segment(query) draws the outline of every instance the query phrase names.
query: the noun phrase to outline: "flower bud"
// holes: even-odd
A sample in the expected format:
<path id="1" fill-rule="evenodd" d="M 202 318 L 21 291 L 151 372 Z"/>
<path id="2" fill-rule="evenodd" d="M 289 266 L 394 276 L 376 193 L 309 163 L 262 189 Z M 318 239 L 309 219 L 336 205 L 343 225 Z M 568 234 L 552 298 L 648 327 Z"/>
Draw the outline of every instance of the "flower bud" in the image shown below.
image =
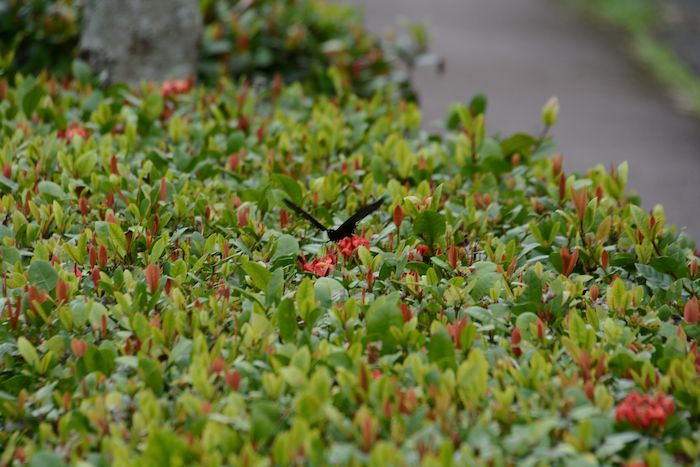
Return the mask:
<path id="1" fill-rule="evenodd" d="M 559 111 L 559 102 L 557 97 L 552 96 L 547 102 L 544 106 L 542 110 L 542 121 L 546 127 L 550 127 L 556 123 L 557 118 Z"/>
<path id="2" fill-rule="evenodd" d="M 520 328 L 514 327 L 511 333 L 511 338 L 512 348 L 513 354 L 518 358 L 522 353 L 521 348 L 520 350 L 519 344 L 522 339 Z"/>
<path id="3" fill-rule="evenodd" d="M 94 245 L 90 247 L 89 252 L 89 262 L 91 267 L 95 266 L 97 262 L 97 252 L 94 246 Z"/>
<path id="4" fill-rule="evenodd" d="M 233 371 L 225 373 L 225 381 L 233 390 L 237 391 L 239 387 L 241 378 L 240 374 L 237 370 L 233 370 Z"/>
<path id="5" fill-rule="evenodd" d="M 563 165 L 563 156 L 561 154 L 554 156 L 552 159 L 552 173 L 554 177 L 556 177 L 561 174 Z"/>
<path id="6" fill-rule="evenodd" d="M 545 337 L 545 326 L 543 321 L 538 316 L 536 323 L 536 327 L 538 339 L 541 341 L 543 341 Z"/>
<path id="7" fill-rule="evenodd" d="M 168 189 L 167 182 L 165 178 L 160 179 L 160 201 L 166 201 L 168 197 Z"/>
<path id="8" fill-rule="evenodd" d="M 111 173 L 115 175 L 119 175 L 118 165 L 117 163 L 117 159 L 115 155 L 113 155 L 110 160 L 110 169 Z"/>
<path id="9" fill-rule="evenodd" d="M 108 259 L 108 254 L 105 245 L 100 245 L 98 252 L 98 261 L 101 268 L 106 268 Z"/>
<path id="10" fill-rule="evenodd" d="M 393 215 L 393 221 L 397 229 L 398 230 L 401 226 L 404 215 L 403 208 L 399 205 L 397 205 L 394 210 Z"/>
<path id="11" fill-rule="evenodd" d="M 448 257 L 449 263 L 454 270 L 457 266 L 458 262 L 458 255 L 457 248 L 453 245 L 451 245 L 448 250 Z"/>
<path id="12" fill-rule="evenodd" d="M 211 363 L 210 368 L 211 373 L 220 373 L 226 370 L 226 363 L 224 359 L 221 355 L 219 355 L 215 357 Z"/>
<path id="13" fill-rule="evenodd" d="M 79 206 L 81 214 L 85 217 L 89 212 L 88 208 L 87 201 L 84 197 L 81 197 L 79 202 Z"/>

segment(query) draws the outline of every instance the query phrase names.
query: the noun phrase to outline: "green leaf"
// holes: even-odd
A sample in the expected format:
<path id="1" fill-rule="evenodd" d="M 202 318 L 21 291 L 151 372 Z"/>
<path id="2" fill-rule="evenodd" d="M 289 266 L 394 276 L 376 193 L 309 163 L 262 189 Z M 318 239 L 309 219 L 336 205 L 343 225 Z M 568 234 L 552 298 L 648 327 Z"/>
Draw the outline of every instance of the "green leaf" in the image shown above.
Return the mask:
<path id="1" fill-rule="evenodd" d="M 431 336 L 428 348 L 428 356 L 430 361 L 436 363 L 441 368 L 456 368 L 455 346 L 449 334 L 445 328 L 441 327 Z"/>
<path id="2" fill-rule="evenodd" d="M 282 300 L 277 308 L 277 324 L 279 328 L 280 334 L 284 342 L 294 342 L 298 327 L 296 314 L 293 301 L 289 298 Z"/>
<path id="3" fill-rule="evenodd" d="M 299 255 L 300 249 L 298 240 L 294 237 L 290 235 L 284 234 L 278 238 L 276 245 L 275 251 L 271 259 L 273 262 L 280 258 L 291 257 L 295 258 Z"/>
<path id="4" fill-rule="evenodd" d="M 97 156 L 94 151 L 88 151 L 76 159 L 75 166 L 76 170 L 80 177 L 88 177 L 92 172 L 97 162 Z"/>
<path id="5" fill-rule="evenodd" d="M 159 395 L 163 391 L 164 383 L 163 375 L 162 375 L 159 363 L 152 359 L 144 357 L 140 357 L 138 362 L 140 373 L 147 386 L 156 394 Z"/>
<path id="6" fill-rule="evenodd" d="M 282 269 L 276 269 L 271 273 L 269 282 L 267 284 L 267 289 L 264 291 L 266 295 L 266 302 L 268 305 L 272 304 L 276 302 L 279 296 L 280 289 L 282 288 L 284 281 L 284 274 Z"/>
<path id="7" fill-rule="evenodd" d="M 487 112 L 486 111 L 488 103 L 487 97 L 484 93 L 479 93 L 474 96 L 471 100 L 469 104 L 469 109 L 472 114 L 473 115 L 483 114 Z"/>
<path id="8" fill-rule="evenodd" d="M 268 284 L 271 278 L 271 274 L 269 270 L 263 266 L 257 263 L 253 262 L 247 262 L 242 266 L 248 276 L 252 279 L 253 283 L 259 290 L 263 291 L 267 290 Z"/>
<path id="9" fill-rule="evenodd" d="M 62 200 L 66 198 L 66 195 L 60 186 L 53 182 L 48 181 L 44 180 L 44 181 L 39 182 L 38 187 L 39 192 L 42 197 L 48 201 L 58 200 Z"/>
<path id="10" fill-rule="evenodd" d="M 658 270 L 651 266 L 637 263 L 635 266 L 639 274 L 646 279 L 648 285 L 653 288 L 667 290 L 673 282 L 673 277 L 658 271 Z"/>
<path id="11" fill-rule="evenodd" d="M 89 65 L 85 62 L 79 59 L 73 61 L 71 66 L 71 70 L 74 77 L 82 84 L 87 84 L 91 81 L 92 77 L 92 71 Z"/>
<path id="12" fill-rule="evenodd" d="M 588 327 L 584 321 L 577 312 L 570 313 L 569 326 L 569 334 L 572 339 L 582 347 L 588 350 L 592 348 L 595 343 L 595 332 L 592 328 Z"/>
<path id="13" fill-rule="evenodd" d="M 149 257 L 149 263 L 157 263 L 165 250 L 167 245 L 167 241 L 165 237 L 161 237 L 160 239 L 153 244 Z"/>
<path id="14" fill-rule="evenodd" d="M 660 272 L 673 275 L 680 277 L 686 277 L 688 274 L 688 269 L 685 262 L 673 256 L 659 256 L 651 259 L 650 264 L 653 268 Z"/>
<path id="15" fill-rule="evenodd" d="M 284 423 L 284 418 L 279 405 L 274 402 L 262 400 L 251 403 L 251 434 L 253 439 L 263 444 L 274 435 L 283 429 Z"/>
<path id="16" fill-rule="evenodd" d="M 98 372 L 108 376 L 115 370 L 115 364 L 116 354 L 113 353 L 108 349 L 99 348 L 91 344 L 89 344 L 84 356 L 85 366 L 88 372 Z"/>
<path id="17" fill-rule="evenodd" d="M 469 276 L 469 285 L 471 286 L 471 290 L 470 294 L 474 300 L 479 300 L 488 295 L 490 289 L 496 285 L 501 279 L 501 274 L 497 272 L 497 265 L 489 262 L 478 262 L 473 265 L 475 272 Z"/>
<path id="18" fill-rule="evenodd" d="M 476 404 L 487 394 L 489 383 L 488 376 L 489 364 L 483 352 L 480 348 L 474 348 L 470 350 L 467 360 L 461 363 L 458 369 L 456 381 L 458 386 L 458 394 L 465 405 L 472 406 Z"/>
<path id="19" fill-rule="evenodd" d="M 369 308 L 366 315 L 367 336 L 370 341 L 376 341 L 378 340 L 382 342 L 382 353 L 389 353 L 395 349 L 397 343 L 389 329 L 393 326 L 397 326 L 400 330 L 403 326 L 403 316 L 400 310 L 398 296 L 395 294 L 387 296 L 382 296 L 375 300 Z"/>
<path id="20" fill-rule="evenodd" d="M 40 290 L 52 291 L 53 290 L 58 279 L 58 275 L 50 262 L 43 260 L 36 260 L 30 264 L 28 272 L 29 278 L 29 282 Z"/>
<path id="21" fill-rule="evenodd" d="M 117 251 L 120 256 L 125 256 L 127 243 L 126 242 L 126 237 L 124 233 L 119 225 L 115 223 L 108 223 L 109 236 Z"/>
<path id="22" fill-rule="evenodd" d="M 534 337 L 531 331 L 531 325 L 534 325 L 536 323 L 538 318 L 537 315 L 531 312 L 524 312 L 517 317 L 516 324 L 517 328 L 519 328 L 522 334 L 522 337 L 526 340 L 532 340 Z"/>
<path id="23" fill-rule="evenodd" d="M 439 240 L 444 234 L 446 230 L 446 224 L 444 216 L 434 211 L 423 211 L 418 214 L 413 224 L 413 229 L 415 233 L 421 235 L 425 240 L 431 246 Z"/>
<path id="24" fill-rule="evenodd" d="M 142 114 L 148 121 L 152 121 L 157 119 L 162 113 L 164 105 L 163 99 L 158 92 L 151 92 L 145 96 L 141 104 L 141 108 Z"/>
<path id="25" fill-rule="evenodd" d="M 52 451 L 48 450 L 41 450 L 32 456 L 31 461 L 30 459 L 29 467 L 62 467 L 66 466 L 59 456 Z"/>
<path id="26" fill-rule="evenodd" d="M 296 302 L 300 317 L 305 321 L 312 310 L 313 311 L 316 307 L 316 297 L 313 283 L 307 276 L 301 283 L 297 291 L 296 298 Z"/>
<path id="27" fill-rule="evenodd" d="M 42 86 L 38 83 L 35 83 L 24 95 L 22 99 L 22 109 L 24 113 L 27 118 L 31 118 L 32 115 L 44 93 Z"/>
<path id="28" fill-rule="evenodd" d="M 327 309 L 331 307 L 334 301 L 340 301 L 347 297 L 347 292 L 344 286 L 335 279 L 327 277 L 320 277 L 315 281 L 314 288 L 316 297 L 322 307 Z"/>
<path id="29" fill-rule="evenodd" d="M 301 205 L 303 201 L 302 198 L 302 190 L 298 182 L 292 178 L 286 175 L 276 173 L 271 176 L 272 183 L 283 189 L 294 203 Z"/>
<path id="30" fill-rule="evenodd" d="M 21 355 L 24 359 L 33 369 L 38 370 L 40 362 L 40 358 L 36 349 L 25 337 L 19 337 L 17 341 L 17 348 Z"/>

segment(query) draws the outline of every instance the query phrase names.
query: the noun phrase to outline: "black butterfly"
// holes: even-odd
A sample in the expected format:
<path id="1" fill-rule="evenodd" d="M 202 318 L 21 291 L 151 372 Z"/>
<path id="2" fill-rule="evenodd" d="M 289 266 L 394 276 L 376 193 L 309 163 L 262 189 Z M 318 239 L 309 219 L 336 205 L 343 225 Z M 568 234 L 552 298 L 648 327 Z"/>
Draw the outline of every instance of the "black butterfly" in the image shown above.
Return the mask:
<path id="1" fill-rule="evenodd" d="M 310 214 L 292 202 L 286 199 L 284 201 L 293 211 L 305 218 L 316 227 L 326 232 L 330 240 L 336 242 L 344 238 L 352 236 L 356 228 L 358 222 L 379 208 L 384 201 L 383 197 L 359 209 L 348 219 L 335 229 L 329 229 L 322 224 Z"/>

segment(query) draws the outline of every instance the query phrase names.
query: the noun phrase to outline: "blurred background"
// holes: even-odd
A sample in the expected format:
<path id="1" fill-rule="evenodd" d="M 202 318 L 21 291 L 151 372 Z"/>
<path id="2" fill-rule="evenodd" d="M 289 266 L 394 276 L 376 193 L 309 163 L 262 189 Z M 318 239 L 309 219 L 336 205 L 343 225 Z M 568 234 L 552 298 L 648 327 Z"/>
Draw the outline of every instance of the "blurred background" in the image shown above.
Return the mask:
<path id="1" fill-rule="evenodd" d="M 565 159 L 565 171 L 583 171 L 600 163 L 607 166 L 627 160 L 630 164 L 629 188 L 641 196 L 643 207 L 648 210 L 658 203 L 663 205 L 669 222 L 682 226 L 696 239 L 700 237 L 700 121 L 694 113 L 700 109 L 696 75 L 690 75 L 687 70 L 700 71 L 700 2 L 675 0 L 660 5 L 640 0 L 593 0 L 583 3 L 545 0 L 347 0 L 362 9 L 367 27 L 378 35 L 386 35 L 400 17 L 423 23 L 427 29 L 432 51 L 446 60 L 445 74 L 439 77 L 429 68 L 417 68 L 414 78 L 426 122 L 444 117 L 449 104 L 457 100 L 464 102 L 478 92 L 486 93 L 489 102 L 488 127 L 508 133 L 519 131 L 537 132 L 539 125 L 540 108 L 551 95 L 558 96 L 561 106 L 559 119 L 552 133 Z"/>

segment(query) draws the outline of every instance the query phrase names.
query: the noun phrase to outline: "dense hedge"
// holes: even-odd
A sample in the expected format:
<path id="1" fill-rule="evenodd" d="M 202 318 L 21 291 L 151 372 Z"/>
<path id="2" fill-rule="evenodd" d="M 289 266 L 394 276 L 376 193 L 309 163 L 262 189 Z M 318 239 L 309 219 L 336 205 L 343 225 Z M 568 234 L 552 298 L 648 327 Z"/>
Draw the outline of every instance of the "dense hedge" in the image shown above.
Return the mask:
<path id="1" fill-rule="evenodd" d="M 363 101 L 337 82 L 333 97 L 310 97 L 300 86 L 253 88 L 223 80 L 215 90 L 175 83 L 132 91 L 118 86 L 99 91 L 87 83 L 28 78 L 14 84 L 0 83 L 2 291 L 0 329 L 0 463 L 29 461 L 49 465 L 86 460 L 94 464 L 181 464 L 338 463 L 457 465 L 615 464 L 634 459 L 652 466 L 690 463 L 699 456 L 700 400 L 697 254 L 690 239 L 666 226 L 662 208 L 646 213 L 626 194 L 627 164 L 608 171 L 598 166 L 583 176 L 567 174 L 561 157 L 550 157 L 550 140 L 523 134 L 492 138 L 484 127 L 485 99 L 451 108 L 445 136 L 429 136 L 420 130 L 421 114 L 414 104 L 389 100 L 390 89 Z M 362 204 L 383 194 L 387 203 L 361 224 L 358 235 L 337 245 L 285 208 L 282 199 L 291 198 L 329 225 L 336 225 Z M 552 102 L 543 114 L 545 123 L 552 124 L 557 110 Z"/>
<path id="2" fill-rule="evenodd" d="M 205 25 L 200 47 L 199 80 L 214 86 L 221 75 L 271 81 L 278 76 L 286 82 L 302 82 L 309 91 L 326 93 L 334 91 L 325 69 L 331 66 L 359 95 L 370 96 L 388 81 L 395 81 L 404 97 L 416 98 L 410 82 L 410 70 L 419 60 L 435 63 L 437 58 L 428 53 L 426 32 L 418 24 L 401 29 L 395 40 L 382 44 L 363 28 L 360 16 L 353 7 L 316 0 L 258 0 L 254 1 L 224 0 L 203 0 L 199 2 Z M 12 77 L 16 73 L 35 74 L 47 69 L 53 76 L 70 76 L 75 70 L 74 60 L 78 58 L 78 46 L 83 0 L 32 0 L 0 2 L 0 74 Z"/>

